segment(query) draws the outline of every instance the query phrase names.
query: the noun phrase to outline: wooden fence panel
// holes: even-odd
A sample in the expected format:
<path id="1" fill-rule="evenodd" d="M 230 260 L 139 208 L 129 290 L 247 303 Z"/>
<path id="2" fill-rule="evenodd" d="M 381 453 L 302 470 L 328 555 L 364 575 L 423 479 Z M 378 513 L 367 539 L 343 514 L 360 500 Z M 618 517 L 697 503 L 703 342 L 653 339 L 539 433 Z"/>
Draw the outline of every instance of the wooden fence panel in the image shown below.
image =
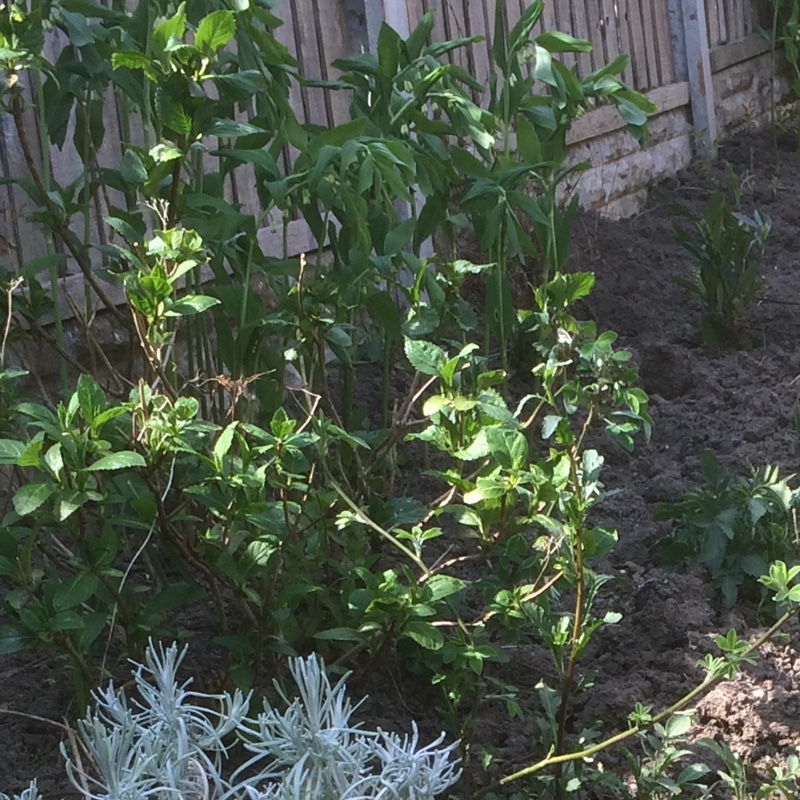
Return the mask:
<path id="1" fill-rule="evenodd" d="M 766 4 L 755 0 L 705 0 L 705 5 L 709 42 L 709 47 L 713 49 L 741 41 L 758 32 L 758 28 L 768 22 L 765 17 Z"/>
<path id="2" fill-rule="evenodd" d="M 555 7 L 556 29 L 572 35 L 577 35 L 574 31 L 574 26 L 572 16 L 572 4 L 571 0 L 552 0 Z M 573 68 L 577 61 L 576 57 L 572 54 L 563 54 L 561 61 L 569 68 Z"/>
<path id="3" fill-rule="evenodd" d="M 489 5 L 482 0 L 464 0 L 464 16 L 468 36 L 478 36 L 483 37 L 483 41 L 477 42 L 469 48 L 470 58 L 470 66 L 472 74 L 481 84 L 488 87 L 489 77 L 492 70 L 491 43 L 491 36 L 486 12 Z"/>
<path id="4" fill-rule="evenodd" d="M 709 47 L 713 49 L 721 44 L 724 36 L 724 29 L 721 28 L 720 12 L 716 0 L 705 0 L 707 25 L 708 31 Z"/>
<path id="5" fill-rule="evenodd" d="M 658 54 L 658 72 L 659 78 L 656 85 L 661 86 L 668 85 L 674 81 L 674 58 L 672 46 L 671 28 L 667 3 L 662 0 L 654 0 L 653 7 L 654 14 L 653 19 L 655 35 L 655 41 Z"/>

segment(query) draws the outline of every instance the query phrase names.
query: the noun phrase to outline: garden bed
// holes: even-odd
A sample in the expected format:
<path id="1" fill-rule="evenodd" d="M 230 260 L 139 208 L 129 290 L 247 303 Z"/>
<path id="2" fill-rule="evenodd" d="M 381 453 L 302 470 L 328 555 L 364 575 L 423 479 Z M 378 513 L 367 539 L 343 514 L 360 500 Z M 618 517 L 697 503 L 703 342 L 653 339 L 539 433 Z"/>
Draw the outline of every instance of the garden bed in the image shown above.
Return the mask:
<path id="1" fill-rule="evenodd" d="M 641 370 L 641 386 L 650 394 L 654 429 L 651 442 L 629 455 L 599 439 L 595 443 L 606 458 L 605 486 L 623 489 L 596 512 L 597 522 L 618 528 L 620 539 L 603 569 L 616 580 L 601 593 L 601 610 L 621 611 L 623 621 L 598 632 L 581 667 L 596 670 L 595 686 L 575 700 L 573 729 L 602 719 L 607 733 L 621 728 L 637 701 L 661 709 L 703 680 L 697 661 L 714 649 L 714 636 L 735 627 L 742 638 L 754 638 L 762 630 L 752 605 L 721 609 L 703 569 L 696 565 L 682 574 L 666 571 L 655 559 L 653 547 L 670 527 L 654 521 L 654 507 L 700 485 L 700 455 L 710 448 L 734 474 L 747 475 L 751 466 L 776 465 L 789 474 L 796 470 L 799 442 L 792 418 L 800 384 L 800 349 L 797 344 L 798 307 L 787 303 L 800 299 L 800 226 L 795 189 L 800 181 L 800 159 L 791 148 L 774 150 L 771 136 L 744 136 L 724 147 L 721 156 L 736 169 L 742 192 L 742 211 L 767 213 L 774 221 L 762 271 L 766 284 L 749 317 L 753 346 L 751 350 L 710 352 L 700 342 L 700 311 L 674 279 L 688 276 L 692 261 L 675 240 L 670 206 L 677 202 L 700 214 L 711 191 L 729 184 L 723 164 L 701 164 L 652 190 L 648 208 L 636 218 L 618 223 L 587 216 L 577 221 L 571 269 L 596 272 L 597 286 L 581 311 L 595 319 L 599 328 L 619 332 L 619 346 L 630 349 Z M 697 736 L 721 736 L 761 772 L 800 743 L 800 629 L 793 623 L 788 640 L 767 644 L 760 664 L 732 683 L 719 686 L 697 704 Z M 35 653 L 0 659 L 0 791 L 21 791 L 34 776 L 49 799 L 76 794 L 63 775 L 58 746 L 62 731 L 47 723 L 4 713 L 19 712 L 59 722 L 74 719 L 80 710 L 69 704 L 73 689 L 62 658 Z M 377 671 L 351 681 L 353 695 L 369 692 L 371 699 L 360 712 L 374 725 L 406 730 L 415 718 L 429 735 L 442 726 L 429 712 L 438 698 L 434 691 L 403 675 L 388 658 Z M 494 750 L 493 775 L 499 777 L 537 757 L 532 714 L 510 723 L 501 704 L 479 726 L 475 747 Z M 510 663 L 501 670 L 519 687 L 522 710 L 536 699 L 533 688 L 548 668 L 536 652 L 509 651 Z"/>

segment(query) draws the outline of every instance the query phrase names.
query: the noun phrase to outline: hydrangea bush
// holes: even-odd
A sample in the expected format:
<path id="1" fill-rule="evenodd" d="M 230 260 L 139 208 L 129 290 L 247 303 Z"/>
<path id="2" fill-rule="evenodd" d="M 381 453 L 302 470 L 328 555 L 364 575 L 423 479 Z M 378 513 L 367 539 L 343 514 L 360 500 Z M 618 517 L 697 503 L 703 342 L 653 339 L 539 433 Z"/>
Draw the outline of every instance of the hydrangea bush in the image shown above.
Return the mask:
<path id="1" fill-rule="evenodd" d="M 275 684 L 286 707 L 283 712 L 266 703 L 264 712 L 249 717 L 252 695 L 190 692 L 191 678 L 180 684 L 177 671 L 187 652 L 175 646 L 149 645 L 143 664 L 136 664 L 133 675 L 138 697 L 129 699 L 124 690 L 110 686 L 94 692 L 94 706 L 78 724 L 78 732 L 95 769 L 82 771 L 81 763 L 61 744 L 68 777 L 84 797 L 94 800 L 304 800 L 426 800 L 437 796 L 457 781 L 461 773 L 454 753 L 457 743 L 442 747 L 444 735 L 428 746 L 420 746 L 416 725 L 411 736 L 366 730 L 351 720 L 356 709 L 346 695 L 345 677 L 332 686 L 319 657 L 290 660 L 290 670 L 299 693 L 293 701 Z M 251 756 L 234 770 L 227 769 L 230 751 L 243 747 Z M 35 781 L 16 800 L 41 800 Z M 11 800 L 8 795 L 0 793 L 0 800 Z"/>

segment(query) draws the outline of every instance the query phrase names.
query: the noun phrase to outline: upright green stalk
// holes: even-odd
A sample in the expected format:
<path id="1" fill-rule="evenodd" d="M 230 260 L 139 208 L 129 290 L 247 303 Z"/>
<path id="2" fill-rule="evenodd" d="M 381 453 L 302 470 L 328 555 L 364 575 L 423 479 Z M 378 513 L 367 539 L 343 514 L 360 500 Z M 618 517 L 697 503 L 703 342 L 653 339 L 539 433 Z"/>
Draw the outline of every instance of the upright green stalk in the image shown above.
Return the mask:
<path id="1" fill-rule="evenodd" d="M 83 188 L 84 196 L 83 219 L 84 223 L 83 230 L 84 243 L 88 246 L 91 240 L 91 199 L 90 195 L 91 177 L 91 160 L 92 156 L 91 139 L 91 91 L 87 88 L 84 108 L 85 120 L 85 126 L 84 146 L 82 155 L 83 169 Z M 84 282 L 84 303 L 86 318 L 86 334 L 89 338 L 88 326 L 91 317 L 92 299 L 93 301 L 91 287 L 88 282 Z M 89 349 L 93 372 L 96 374 L 95 349 L 91 345 Z M 82 113 L 79 105 L 75 114 Z"/>
<path id="2" fill-rule="evenodd" d="M 152 112 L 151 107 L 151 90 L 150 81 L 147 77 L 142 75 L 143 85 L 144 100 L 141 111 L 143 126 L 143 141 L 145 150 L 148 151 L 152 148 L 151 137 L 151 116 Z M 148 59 L 152 56 L 152 34 L 153 20 L 151 19 L 152 5 L 148 1 L 147 6 L 147 16 L 145 49 L 145 53 Z M 140 0 L 141 3 L 147 0 Z"/>
<path id="3" fill-rule="evenodd" d="M 44 191 L 49 193 L 51 186 L 51 167 L 45 103 L 41 75 L 38 69 L 31 69 L 34 92 L 36 99 L 37 123 L 42 161 L 42 182 Z M 45 239 L 47 254 L 51 258 L 50 275 L 51 298 L 53 302 L 54 314 L 55 337 L 59 348 L 62 352 L 66 349 L 63 330 L 63 320 L 61 310 L 58 269 L 54 258 L 55 250 L 52 232 L 45 230 Z M 59 357 L 59 375 L 63 393 L 68 391 L 68 382 L 65 358 Z"/>

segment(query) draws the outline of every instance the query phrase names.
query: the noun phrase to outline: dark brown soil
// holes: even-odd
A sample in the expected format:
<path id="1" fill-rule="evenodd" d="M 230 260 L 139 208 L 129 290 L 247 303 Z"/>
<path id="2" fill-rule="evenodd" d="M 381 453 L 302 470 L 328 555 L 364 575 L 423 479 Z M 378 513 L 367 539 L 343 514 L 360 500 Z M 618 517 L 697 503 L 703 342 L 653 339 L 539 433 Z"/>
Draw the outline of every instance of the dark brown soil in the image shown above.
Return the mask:
<path id="1" fill-rule="evenodd" d="M 711 190 L 728 184 L 723 165 L 701 164 L 652 190 L 649 208 L 634 219 L 614 223 L 589 217 L 579 219 L 572 268 L 596 272 L 597 286 L 585 309 L 604 328 L 620 333 L 619 345 L 631 349 L 641 370 L 642 385 L 651 397 L 655 425 L 652 441 L 631 456 L 606 447 L 605 485 L 625 490 L 601 506 L 598 522 L 617 527 L 621 538 L 605 569 L 616 578 L 599 603 L 624 615 L 622 621 L 599 632 L 586 662 L 596 671 L 595 687 L 576 701 L 574 729 L 602 720 L 607 733 L 621 728 L 636 702 L 662 709 L 693 687 L 703 676 L 696 662 L 712 649 L 715 635 L 735 626 L 741 637 L 753 639 L 762 631 L 752 607 L 720 610 L 705 572 L 698 566 L 678 575 L 656 565 L 652 548 L 668 527 L 653 520 L 654 506 L 699 485 L 699 458 L 706 447 L 716 452 L 724 465 L 743 476 L 751 466 L 780 465 L 785 473 L 800 472 L 792 415 L 800 385 L 797 307 L 772 301 L 800 301 L 800 158 L 793 152 L 774 151 L 770 136 L 740 137 L 721 152 L 740 177 L 743 211 L 759 210 L 772 216 L 773 228 L 763 269 L 766 287 L 750 315 L 752 350 L 709 352 L 699 340 L 700 311 L 674 280 L 690 273 L 690 259 L 675 242 L 669 205 L 678 202 L 700 212 Z M 787 641 L 766 646 L 760 664 L 737 680 L 717 688 L 697 705 L 700 736 L 721 736 L 761 772 L 800 745 L 800 631 L 795 624 Z M 56 721 L 75 717 L 70 681 L 62 659 L 34 654 L 0 659 L 0 791 L 20 792 L 34 775 L 49 799 L 74 794 L 63 775 L 57 748 L 62 732 L 54 725 L 4 713 L 11 710 Z M 372 697 L 362 712 L 371 724 L 408 728 L 412 719 L 421 719 L 426 734 L 442 726 L 431 714 L 433 694 L 390 668 L 353 689 L 368 689 Z M 495 748 L 499 772 L 528 763 L 538 753 L 532 717 L 510 723 L 501 708 L 479 726 L 477 746 Z M 509 670 L 520 687 L 523 706 L 532 705 L 533 688 L 545 668 L 535 653 L 513 653 Z"/>

